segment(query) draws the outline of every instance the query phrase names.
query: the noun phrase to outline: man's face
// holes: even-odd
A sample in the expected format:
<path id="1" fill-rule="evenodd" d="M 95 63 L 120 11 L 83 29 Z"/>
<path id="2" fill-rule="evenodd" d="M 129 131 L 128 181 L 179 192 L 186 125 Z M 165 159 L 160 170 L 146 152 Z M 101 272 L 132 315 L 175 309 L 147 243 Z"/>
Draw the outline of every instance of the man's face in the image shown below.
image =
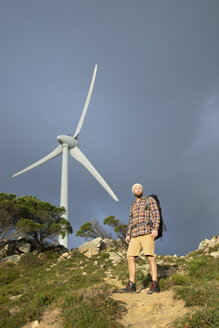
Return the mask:
<path id="1" fill-rule="evenodd" d="M 143 192 L 143 189 L 140 185 L 136 185 L 138 186 L 135 186 L 134 191 L 134 195 L 138 198 L 140 198 L 142 196 Z"/>

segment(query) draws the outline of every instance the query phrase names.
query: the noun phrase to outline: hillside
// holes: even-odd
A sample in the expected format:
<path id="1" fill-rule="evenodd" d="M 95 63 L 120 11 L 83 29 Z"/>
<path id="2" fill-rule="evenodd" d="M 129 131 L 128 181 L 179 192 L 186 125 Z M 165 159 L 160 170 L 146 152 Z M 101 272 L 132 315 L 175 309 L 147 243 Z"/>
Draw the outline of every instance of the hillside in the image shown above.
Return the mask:
<path id="1" fill-rule="evenodd" d="M 147 288 L 150 283 L 149 268 L 145 258 L 142 254 L 137 260 L 137 293 L 131 294 L 120 294 L 118 290 L 127 283 L 128 273 L 126 262 L 126 251 L 121 244 L 110 241 L 95 240 L 87 246 L 83 245 L 77 250 L 66 252 L 59 248 L 48 250 L 42 253 L 30 252 L 23 254 L 17 263 L 7 262 L 7 257 L 3 258 L 0 264 L 0 328 L 10 328 L 40 328 L 51 327 L 55 328 L 86 327 L 104 328 L 109 327 L 147 327 L 151 328 L 166 327 L 219 327 L 219 311 L 218 296 L 219 278 L 218 237 L 214 237 L 210 241 L 206 240 L 200 243 L 199 249 L 179 258 L 175 256 L 157 256 L 158 271 L 161 294 L 147 295 Z"/>

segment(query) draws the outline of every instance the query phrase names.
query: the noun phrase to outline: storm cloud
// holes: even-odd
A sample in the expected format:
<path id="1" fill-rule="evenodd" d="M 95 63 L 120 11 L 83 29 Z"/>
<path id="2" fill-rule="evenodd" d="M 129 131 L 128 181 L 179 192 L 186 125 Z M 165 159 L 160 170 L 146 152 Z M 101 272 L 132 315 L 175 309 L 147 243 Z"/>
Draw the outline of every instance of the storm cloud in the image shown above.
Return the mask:
<path id="1" fill-rule="evenodd" d="M 143 185 L 145 194 L 156 193 L 160 200 L 167 229 L 163 241 L 157 241 L 157 253 L 162 254 L 175 254 L 182 255 L 197 248 L 200 241 L 218 234 L 219 157 L 218 153 L 219 135 L 219 45 L 218 41 L 219 25 L 219 2 L 204 0 L 131 1 L 127 0 L 113 1 L 84 0 L 78 1 L 39 0 L 34 2 L 25 0 L 0 2 L 0 39 L 1 45 L 0 68 L 0 103 L 1 115 L 0 126 L 1 148 L 1 192 L 14 193 L 18 195 L 32 195 L 59 206 L 61 171 L 61 156 L 18 177 L 10 178 L 13 174 L 45 156 L 57 146 L 56 135 L 74 133 L 84 104 L 95 64 L 98 64 L 97 76 L 90 104 L 79 138 L 79 147 L 111 187 L 119 199 L 117 204 L 83 166 L 69 157 L 69 218 L 75 232 L 84 223 L 93 219 L 101 221 L 106 217 L 112 215 L 127 223 L 130 202 L 134 200 L 131 191 L 132 184 L 139 182 Z M 70 238 L 70 247 L 76 247 L 83 242 L 73 234 Z"/>

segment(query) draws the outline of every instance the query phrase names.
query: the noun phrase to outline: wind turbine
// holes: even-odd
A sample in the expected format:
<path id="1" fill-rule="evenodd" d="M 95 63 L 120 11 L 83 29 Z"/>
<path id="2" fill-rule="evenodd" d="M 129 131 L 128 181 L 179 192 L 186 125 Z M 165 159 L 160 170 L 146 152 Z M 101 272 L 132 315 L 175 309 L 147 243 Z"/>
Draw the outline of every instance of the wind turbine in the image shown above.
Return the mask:
<path id="1" fill-rule="evenodd" d="M 92 93 L 96 75 L 97 65 L 95 67 L 88 94 L 85 103 L 79 122 L 73 137 L 68 135 L 60 135 L 56 137 L 59 142 L 61 144 L 46 156 L 24 169 L 18 172 L 11 177 L 17 176 L 30 170 L 58 156 L 62 154 L 62 164 L 61 181 L 61 185 L 60 208 L 61 206 L 65 207 L 66 211 L 65 215 L 62 215 L 68 220 L 68 152 L 70 152 L 70 155 L 82 164 L 97 180 L 110 195 L 114 200 L 118 201 L 118 199 L 112 190 L 109 186 L 85 156 L 79 148 L 77 139 L 80 131 L 82 127 Z M 59 235 L 59 243 L 67 248 L 68 248 L 68 239 L 67 235 L 63 238 Z"/>

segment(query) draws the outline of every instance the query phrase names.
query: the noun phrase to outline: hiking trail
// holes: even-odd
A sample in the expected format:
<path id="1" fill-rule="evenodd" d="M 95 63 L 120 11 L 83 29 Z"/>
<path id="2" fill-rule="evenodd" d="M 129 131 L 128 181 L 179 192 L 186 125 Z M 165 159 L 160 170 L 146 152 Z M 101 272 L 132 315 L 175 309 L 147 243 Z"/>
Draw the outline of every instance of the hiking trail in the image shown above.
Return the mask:
<path id="1" fill-rule="evenodd" d="M 119 321 L 124 327 L 139 328 L 155 328 L 172 327 L 172 323 L 178 318 L 184 315 L 191 310 L 186 308 L 183 300 L 173 299 L 173 291 L 165 291 L 149 295 L 147 293 L 148 288 L 138 292 L 137 288 L 137 293 L 118 293 L 112 292 L 110 296 L 115 300 L 124 302 L 124 305 L 127 311 Z M 60 311 L 57 309 L 47 309 L 39 320 L 28 323 L 21 328 L 63 328 L 62 322 L 60 316 L 59 317 Z M 122 288 L 124 287 L 118 279 L 110 277 L 111 272 L 107 272 L 108 276 L 104 278 L 105 282 L 115 287 Z"/>
<path id="2" fill-rule="evenodd" d="M 115 300 L 124 302 L 126 307 L 127 311 L 119 321 L 124 327 L 141 328 L 152 328 L 171 327 L 173 322 L 178 318 L 185 315 L 190 310 L 184 306 L 186 305 L 183 300 L 178 300 L 173 298 L 173 291 L 166 291 L 149 295 L 147 293 L 148 288 L 141 291 L 139 291 L 138 292 L 138 288 L 136 293 L 112 293 L 111 297 Z M 119 288 L 125 288 L 118 280 L 108 277 L 104 279 L 108 283 L 118 287 Z"/>

